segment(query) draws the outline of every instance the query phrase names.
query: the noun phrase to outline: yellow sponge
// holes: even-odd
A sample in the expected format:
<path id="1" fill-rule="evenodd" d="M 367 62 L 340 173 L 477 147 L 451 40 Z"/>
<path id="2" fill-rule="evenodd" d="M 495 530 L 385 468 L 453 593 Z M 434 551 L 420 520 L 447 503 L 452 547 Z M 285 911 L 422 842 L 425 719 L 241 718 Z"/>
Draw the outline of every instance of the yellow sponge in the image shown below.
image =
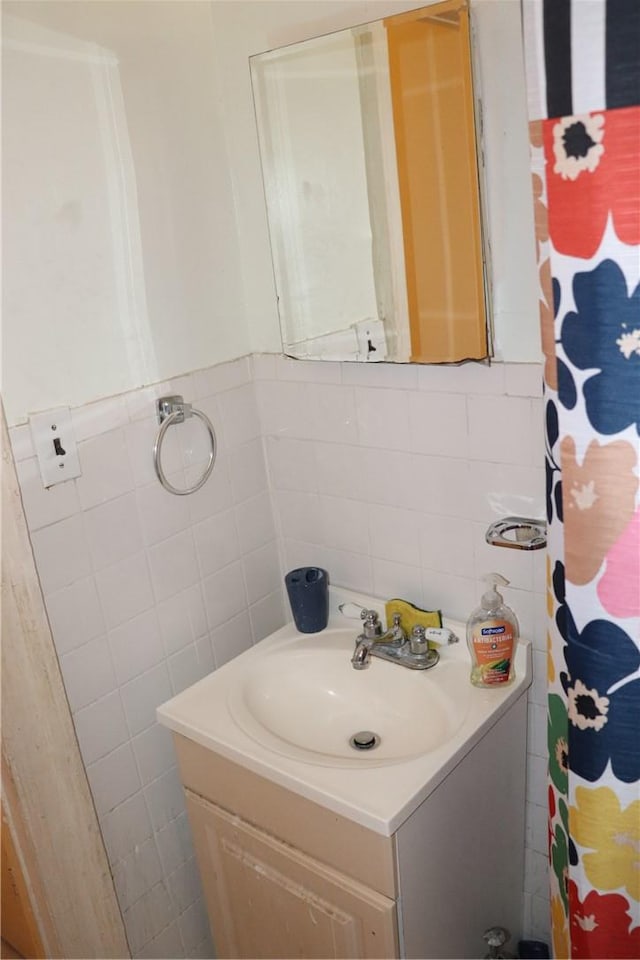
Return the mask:
<path id="1" fill-rule="evenodd" d="M 419 608 L 407 601 L 400 599 L 390 599 L 385 606 L 385 611 L 387 627 L 391 626 L 394 614 L 400 614 L 401 622 L 401 626 L 407 635 L 410 635 L 413 627 L 419 624 L 425 627 L 442 627 L 442 618 L 441 611 L 427 611 Z"/>

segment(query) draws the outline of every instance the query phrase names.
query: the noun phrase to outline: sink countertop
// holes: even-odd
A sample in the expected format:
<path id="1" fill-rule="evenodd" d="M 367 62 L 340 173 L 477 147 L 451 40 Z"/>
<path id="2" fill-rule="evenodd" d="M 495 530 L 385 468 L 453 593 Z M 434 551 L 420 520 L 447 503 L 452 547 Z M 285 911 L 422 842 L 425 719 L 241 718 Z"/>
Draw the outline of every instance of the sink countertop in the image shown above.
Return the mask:
<path id="1" fill-rule="evenodd" d="M 516 678 L 508 686 L 482 690 L 469 684 L 464 690 L 466 715 L 461 725 L 447 741 L 430 751 L 399 761 L 375 763 L 359 766 L 357 753 L 349 765 L 308 762 L 269 748 L 247 733 L 237 723 L 230 708 L 230 698 L 249 668 L 255 672 L 259 658 L 287 646 L 294 638 L 327 643 L 335 630 L 353 627 L 353 641 L 361 630 L 359 621 L 346 618 L 338 609 L 339 603 L 350 602 L 378 609 L 384 623 L 384 601 L 338 588 L 330 588 L 330 617 L 327 630 L 314 634 L 299 634 L 291 622 L 158 708 L 157 717 L 161 724 L 256 773 L 380 834 L 390 836 L 444 779 L 531 684 L 532 672 L 530 643 L 521 639 L 516 654 Z M 465 637 L 465 625 L 445 618 L 443 622 L 459 636 L 459 644 L 440 647 L 441 664 L 451 659 L 471 665 Z M 373 659 L 368 669 L 407 670 L 403 667 Z M 345 651 L 345 667 L 352 671 L 349 651 Z M 437 678 L 439 666 L 424 672 Z"/>

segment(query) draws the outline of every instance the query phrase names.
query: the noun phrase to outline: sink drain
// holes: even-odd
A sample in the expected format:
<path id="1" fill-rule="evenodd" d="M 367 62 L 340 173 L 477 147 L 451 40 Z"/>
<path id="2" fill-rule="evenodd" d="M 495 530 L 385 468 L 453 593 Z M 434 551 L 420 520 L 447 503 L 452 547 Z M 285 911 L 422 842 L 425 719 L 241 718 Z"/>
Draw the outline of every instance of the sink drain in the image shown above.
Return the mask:
<path id="1" fill-rule="evenodd" d="M 381 738 L 375 733 L 371 731 L 360 731 L 351 736 L 349 742 L 351 747 L 359 751 L 367 751 L 375 748 L 381 743 Z"/>

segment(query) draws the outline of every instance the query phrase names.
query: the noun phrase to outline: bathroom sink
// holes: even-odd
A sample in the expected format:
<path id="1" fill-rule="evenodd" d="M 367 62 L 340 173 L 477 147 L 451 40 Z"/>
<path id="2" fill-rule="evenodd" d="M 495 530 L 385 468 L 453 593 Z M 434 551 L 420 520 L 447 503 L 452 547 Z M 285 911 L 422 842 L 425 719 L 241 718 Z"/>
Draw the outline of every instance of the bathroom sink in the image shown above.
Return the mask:
<path id="1" fill-rule="evenodd" d="M 157 719 L 171 730 L 260 775 L 387 837 L 432 793 L 521 697 L 525 697 L 532 676 L 530 644 L 521 640 L 516 651 L 516 681 L 499 689 L 481 690 L 469 684 L 470 658 L 464 639 L 464 624 L 445 619 L 444 624 L 461 638 L 461 642 L 440 648 L 440 661 L 430 670 L 414 670 L 373 657 L 365 669 L 353 670 L 351 658 L 362 623 L 345 617 L 339 609 L 346 602 L 384 611 L 384 601 L 331 586 L 329 625 L 317 634 L 300 634 L 290 622 L 158 708 Z M 350 743 L 353 736 L 360 735 L 360 747 Z"/>
<path id="2" fill-rule="evenodd" d="M 379 660 L 372 661 L 367 669 L 355 671 L 350 664 L 357 629 L 329 629 L 318 635 L 299 636 L 251 664 L 229 693 L 229 708 L 234 719 L 245 732 L 269 749 L 307 762 L 331 765 L 378 765 L 399 762 L 442 746 L 463 723 L 470 702 L 467 664 L 445 660 L 429 673 L 414 671 Z"/>

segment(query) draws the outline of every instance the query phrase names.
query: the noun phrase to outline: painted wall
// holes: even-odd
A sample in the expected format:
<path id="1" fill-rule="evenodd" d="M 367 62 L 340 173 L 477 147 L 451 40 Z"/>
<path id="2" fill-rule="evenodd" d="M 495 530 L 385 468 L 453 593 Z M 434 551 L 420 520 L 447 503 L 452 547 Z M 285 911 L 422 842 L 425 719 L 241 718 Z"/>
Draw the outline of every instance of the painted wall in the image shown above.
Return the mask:
<path id="1" fill-rule="evenodd" d="M 415 6 L 412 2 L 226 2 L 73 3 L 63 1 L 3 4 L 3 189 L 4 193 L 3 392 L 9 425 L 24 422 L 29 413 L 65 404 L 78 405 L 255 351 L 279 352 L 280 342 L 248 64 L 249 54 Z M 514 360 L 536 357 L 535 274 L 530 275 L 533 245 L 518 8 L 509 0 L 476 0 L 484 88 L 489 225 L 493 250 L 494 300 L 499 352 Z"/>
<path id="2" fill-rule="evenodd" d="M 24 421 L 29 413 L 65 404 L 73 406 L 248 353 L 249 345 L 230 169 L 222 127 L 221 95 L 214 65 L 214 31 L 210 5 L 197 2 L 9 3 L 3 5 L 3 198 L 4 263 L 3 280 L 4 397 L 9 425 Z"/>

